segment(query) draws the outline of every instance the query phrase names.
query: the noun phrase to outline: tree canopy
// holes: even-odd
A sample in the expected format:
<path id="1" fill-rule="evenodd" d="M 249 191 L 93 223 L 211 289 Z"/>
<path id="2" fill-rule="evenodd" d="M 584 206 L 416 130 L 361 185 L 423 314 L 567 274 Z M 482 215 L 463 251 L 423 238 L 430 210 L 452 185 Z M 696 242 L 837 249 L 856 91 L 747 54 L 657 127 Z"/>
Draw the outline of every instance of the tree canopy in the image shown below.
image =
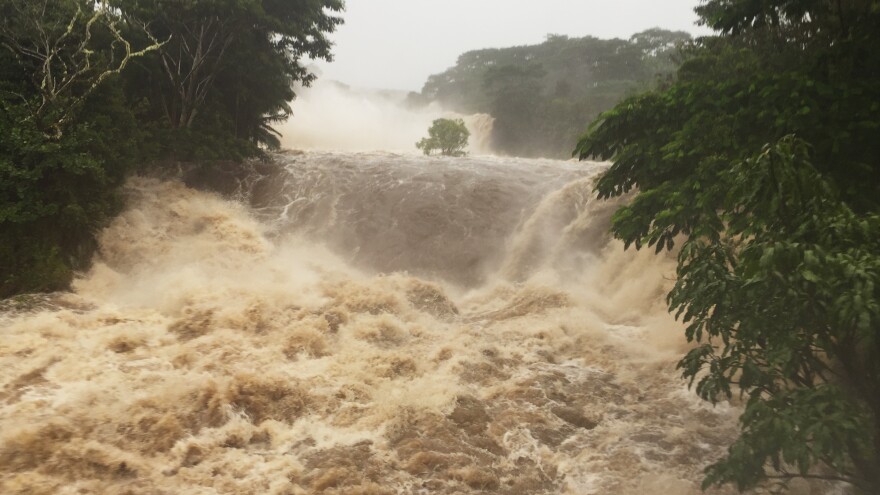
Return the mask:
<path id="1" fill-rule="evenodd" d="M 331 59 L 330 43 L 325 36 L 343 21 L 337 14 L 343 9 L 343 0 L 104 0 L 0 0 L 0 297 L 26 291 L 63 289 L 75 270 L 86 265 L 94 248 L 93 235 L 120 207 L 119 186 L 133 167 L 157 160 L 238 159 L 258 155 L 262 147 L 279 145 L 272 124 L 287 117 L 295 81 L 307 85 L 314 77 L 302 63 L 304 57 Z"/>
<path id="2" fill-rule="evenodd" d="M 713 402 L 743 394 L 742 432 L 725 457 L 707 468 L 706 484 L 733 483 L 743 490 L 771 477 L 786 479 L 798 476 L 845 480 L 869 494 L 880 490 L 880 224 L 880 2 L 789 0 L 707 0 L 697 10 L 704 22 L 719 34 L 697 40 L 684 51 L 683 63 L 668 87 L 629 98 L 601 116 L 577 145 L 577 156 L 612 160 L 612 166 L 596 184 L 599 197 L 608 198 L 635 191 L 634 198 L 613 217 L 613 233 L 628 245 L 655 247 L 658 251 L 679 246 L 677 281 L 668 299 L 671 308 L 687 325 L 687 336 L 696 346 L 678 365 L 702 398 Z"/>
<path id="3" fill-rule="evenodd" d="M 415 146 L 422 150 L 426 156 L 435 151 L 439 151 L 443 156 L 462 156 L 466 154 L 465 149 L 467 147 L 470 133 L 462 119 L 441 119 L 434 120 L 428 131 L 429 136 L 420 140 Z"/>
<path id="4" fill-rule="evenodd" d="M 489 113 L 496 119 L 491 140 L 494 149 L 500 153 L 521 156 L 567 157 L 578 137 L 593 119 L 625 97 L 650 87 L 657 78 L 670 74 L 675 68 L 674 57 L 677 45 L 691 38 L 687 33 L 653 29 L 634 35 L 628 40 L 603 40 L 592 37 L 574 38 L 549 34 L 544 44 L 472 51 L 460 56 L 455 66 L 442 73 L 430 76 L 420 94 L 411 94 L 412 103 L 439 102 L 445 107 L 460 113 Z"/>

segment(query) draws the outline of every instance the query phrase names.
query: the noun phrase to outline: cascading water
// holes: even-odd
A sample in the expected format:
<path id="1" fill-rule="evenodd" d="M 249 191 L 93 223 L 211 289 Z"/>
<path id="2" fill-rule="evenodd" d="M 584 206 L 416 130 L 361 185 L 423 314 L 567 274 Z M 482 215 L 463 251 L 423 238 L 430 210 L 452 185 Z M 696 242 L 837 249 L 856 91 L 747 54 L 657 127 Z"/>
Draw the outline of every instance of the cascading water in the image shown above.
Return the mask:
<path id="1" fill-rule="evenodd" d="M 76 280 L 74 292 L 6 303 L 0 326 L 0 493 L 204 494 L 436 494 L 471 493 L 528 494 L 697 493 L 702 468 L 735 436 L 735 409 L 702 405 L 678 378 L 673 365 L 682 350 L 681 329 L 666 312 L 663 297 L 670 284 L 673 261 L 647 253 L 626 252 L 605 234 L 612 205 L 594 200 L 590 185 L 602 165 L 483 157 L 452 159 L 378 153 L 308 153 L 276 155 L 281 168 L 272 178 L 243 180 L 235 202 L 170 181 L 140 178 L 128 183 L 129 208 L 100 235 L 101 251 L 93 268 Z"/>

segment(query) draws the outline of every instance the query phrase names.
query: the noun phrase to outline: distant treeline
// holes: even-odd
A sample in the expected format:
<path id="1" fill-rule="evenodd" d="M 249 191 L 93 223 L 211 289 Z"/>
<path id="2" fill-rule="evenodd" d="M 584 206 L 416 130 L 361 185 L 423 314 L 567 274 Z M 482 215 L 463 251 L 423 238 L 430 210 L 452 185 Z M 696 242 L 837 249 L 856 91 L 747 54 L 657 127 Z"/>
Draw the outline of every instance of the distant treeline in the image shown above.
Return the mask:
<path id="1" fill-rule="evenodd" d="M 647 89 L 669 77 L 676 69 L 675 57 L 678 45 L 691 39 L 687 32 L 651 29 L 634 35 L 628 40 L 615 39 L 605 40 L 592 37 L 574 38 L 550 34 L 544 43 L 538 45 L 471 51 L 460 56 L 455 66 L 440 74 L 430 76 L 420 93 L 411 93 L 408 101 L 415 106 L 437 101 L 447 108 L 463 113 L 489 113 L 496 119 L 492 139 L 495 150 L 500 153 L 528 157 L 550 157 L 569 158 L 580 136 L 596 117 L 626 97 Z"/>
<path id="2" fill-rule="evenodd" d="M 87 265 L 94 247 L 94 233 L 120 209 L 119 185 L 140 164 L 168 160 L 236 160 L 259 154 L 261 149 L 279 144 L 271 125 L 287 116 L 295 82 L 308 82 L 313 77 L 301 63 L 303 57 L 330 59 L 330 42 L 324 37 L 340 23 L 343 0 L 239 0 L 232 2 L 205 0 L 0 0 L 0 298 L 27 291 L 63 289 L 70 280 L 73 270 Z"/>

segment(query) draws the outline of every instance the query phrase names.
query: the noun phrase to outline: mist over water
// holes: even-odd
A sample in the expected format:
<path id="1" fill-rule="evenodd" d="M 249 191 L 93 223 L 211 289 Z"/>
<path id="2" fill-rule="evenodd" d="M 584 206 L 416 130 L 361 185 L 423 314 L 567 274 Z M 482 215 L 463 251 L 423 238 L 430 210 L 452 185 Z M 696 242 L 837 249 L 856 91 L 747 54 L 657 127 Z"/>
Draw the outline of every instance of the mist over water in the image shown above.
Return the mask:
<path id="1" fill-rule="evenodd" d="M 435 103 L 420 109 L 408 108 L 405 102 L 406 92 L 355 89 L 333 81 L 318 80 L 312 87 L 299 89 L 292 118 L 280 126 L 283 147 L 294 149 L 352 151 L 378 151 L 416 152 L 415 143 L 426 135 L 433 120 L 440 118 L 463 118 L 472 134 L 468 151 L 474 154 L 487 154 L 491 152 L 489 138 L 491 131 L 492 119 L 489 115 L 479 114 L 466 116 L 447 111 Z"/>

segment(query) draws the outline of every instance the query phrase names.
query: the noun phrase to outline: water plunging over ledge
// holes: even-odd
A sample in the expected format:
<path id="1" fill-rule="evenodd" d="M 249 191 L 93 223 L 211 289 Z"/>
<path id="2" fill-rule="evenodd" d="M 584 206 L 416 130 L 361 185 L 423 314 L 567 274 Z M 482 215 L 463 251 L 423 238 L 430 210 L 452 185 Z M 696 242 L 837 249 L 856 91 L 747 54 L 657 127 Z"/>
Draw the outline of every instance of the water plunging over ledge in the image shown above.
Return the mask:
<path id="1" fill-rule="evenodd" d="M 674 272 L 673 260 L 624 249 L 605 234 L 614 204 L 596 201 L 590 189 L 601 164 L 481 157 L 454 159 L 383 153 L 309 153 L 276 155 L 285 172 L 271 181 L 246 181 L 238 202 L 186 187 L 181 182 L 139 178 L 128 183 L 129 208 L 100 235 L 101 252 L 93 268 L 76 281 L 73 293 L 52 295 L 30 308 L 7 309 L 0 322 L 0 493 L 452 494 L 457 493 L 546 494 L 697 493 L 703 466 L 720 455 L 736 433 L 736 410 L 724 404 L 712 409 L 688 392 L 673 367 L 683 348 L 680 326 L 666 313 L 664 298 Z"/>

